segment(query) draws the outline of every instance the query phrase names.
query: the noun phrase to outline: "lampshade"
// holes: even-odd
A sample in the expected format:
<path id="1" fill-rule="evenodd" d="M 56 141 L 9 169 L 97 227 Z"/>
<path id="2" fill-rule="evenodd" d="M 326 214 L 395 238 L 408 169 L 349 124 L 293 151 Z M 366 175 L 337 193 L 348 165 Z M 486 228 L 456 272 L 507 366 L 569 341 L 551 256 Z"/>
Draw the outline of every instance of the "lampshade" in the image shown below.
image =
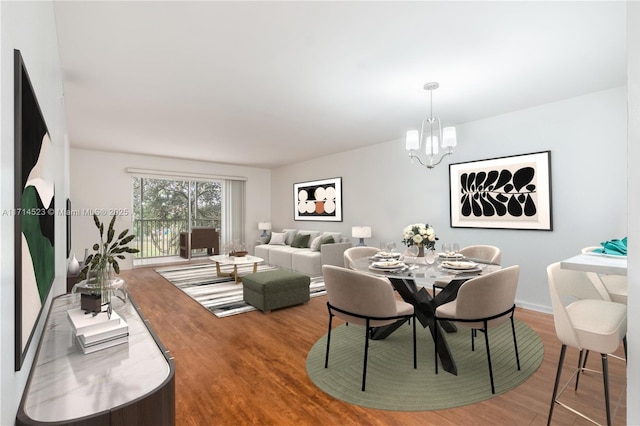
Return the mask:
<path id="1" fill-rule="evenodd" d="M 420 147 L 419 132 L 416 130 L 411 130 L 407 132 L 406 141 L 406 149 L 409 150 L 418 150 Z"/>
<path id="2" fill-rule="evenodd" d="M 271 223 L 269 222 L 259 222 L 258 227 L 259 230 L 271 230 Z"/>
<path id="3" fill-rule="evenodd" d="M 445 127 L 443 130 L 443 136 L 442 147 L 445 148 L 452 148 L 456 146 L 457 142 L 456 135 L 456 131 L 455 127 Z"/>
<path id="4" fill-rule="evenodd" d="M 432 141 L 432 137 L 430 136 L 426 138 L 426 154 L 429 155 L 436 155 L 438 152 L 438 136 L 433 136 L 433 143 Z"/>
<path id="5" fill-rule="evenodd" d="M 356 226 L 352 227 L 352 237 L 357 238 L 371 238 L 372 234 L 372 228 L 369 226 Z"/>

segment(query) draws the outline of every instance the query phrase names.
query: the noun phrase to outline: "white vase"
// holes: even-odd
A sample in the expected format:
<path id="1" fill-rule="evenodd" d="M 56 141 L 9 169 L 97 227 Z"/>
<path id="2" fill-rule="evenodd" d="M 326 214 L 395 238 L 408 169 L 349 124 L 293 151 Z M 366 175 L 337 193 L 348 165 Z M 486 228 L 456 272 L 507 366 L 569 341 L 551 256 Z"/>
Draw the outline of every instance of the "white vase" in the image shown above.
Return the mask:
<path id="1" fill-rule="evenodd" d="M 74 275 L 78 275 L 78 274 L 80 270 L 80 266 L 78 261 L 75 256 L 74 254 L 72 258 L 69 262 L 68 267 L 68 274 L 73 276 Z"/>

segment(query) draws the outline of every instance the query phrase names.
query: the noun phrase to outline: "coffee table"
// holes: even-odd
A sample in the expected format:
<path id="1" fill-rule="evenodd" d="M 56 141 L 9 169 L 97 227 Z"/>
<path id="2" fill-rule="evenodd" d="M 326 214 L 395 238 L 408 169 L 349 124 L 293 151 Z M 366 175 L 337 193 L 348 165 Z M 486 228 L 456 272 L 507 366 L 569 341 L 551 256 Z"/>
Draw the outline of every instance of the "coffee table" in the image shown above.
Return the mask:
<path id="1" fill-rule="evenodd" d="M 224 255 L 216 255 L 208 258 L 216 263 L 216 272 L 218 277 L 233 277 L 236 283 L 240 283 L 242 279 L 239 275 L 237 269 L 237 265 L 245 265 L 253 263 L 253 273 L 257 272 L 257 264 L 264 261 L 264 259 L 255 256 L 247 255 L 239 257 Z M 233 272 L 222 272 L 220 269 L 220 265 L 233 265 Z"/>

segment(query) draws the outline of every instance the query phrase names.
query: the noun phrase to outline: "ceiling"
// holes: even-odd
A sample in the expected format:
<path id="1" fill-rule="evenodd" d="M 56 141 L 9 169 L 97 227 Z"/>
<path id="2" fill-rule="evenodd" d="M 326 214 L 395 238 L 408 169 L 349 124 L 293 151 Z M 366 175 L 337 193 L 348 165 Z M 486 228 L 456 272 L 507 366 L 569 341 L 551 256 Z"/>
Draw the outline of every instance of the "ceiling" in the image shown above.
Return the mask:
<path id="1" fill-rule="evenodd" d="M 398 139 L 428 115 L 428 96 L 422 85 L 433 80 L 441 84 L 433 96 L 434 113 L 450 126 L 626 84 L 626 2 L 434 2 L 327 2 L 111 1 L 56 1 L 54 5 L 59 42 L 70 143 L 72 147 L 200 160 L 268 168 Z"/>

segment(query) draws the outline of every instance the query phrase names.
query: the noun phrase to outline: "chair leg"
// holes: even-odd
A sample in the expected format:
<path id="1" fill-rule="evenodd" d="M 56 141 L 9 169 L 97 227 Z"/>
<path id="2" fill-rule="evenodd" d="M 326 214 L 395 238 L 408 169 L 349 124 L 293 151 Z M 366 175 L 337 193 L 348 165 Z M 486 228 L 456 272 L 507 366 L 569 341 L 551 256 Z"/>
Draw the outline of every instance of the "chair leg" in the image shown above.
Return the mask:
<path id="1" fill-rule="evenodd" d="M 332 320 L 333 316 L 329 308 L 329 321 L 327 339 L 326 351 L 325 362 L 325 368 L 328 368 L 329 354 L 330 342 L 332 326 Z"/>
<path id="2" fill-rule="evenodd" d="M 412 324 L 413 326 L 413 347 L 414 365 L 414 369 L 417 369 L 417 352 L 416 345 L 417 347 L 416 336 L 416 318 L 414 313 Z"/>
<path id="3" fill-rule="evenodd" d="M 589 351 L 587 350 L 585 354 L 584 363 L 583 360 L 583 356 L 584 350 L 580 350 L 579 354 L 578 365 L 578 369 L 576 377 L 575 389 L 573 390 L 577 391 L 578 389 L 579 382 L 580 376 L 582 372 L 586 365 L 586 359 L 588 355 Z"/>
<path id="4" fill-rule="evenodd" d="M 611 424 L 611 418 L 610 405 L 609 392 L 608 369 L 608 358 L 607 354 L 601 354 L 602 360 L 603 381 L 604 387 L 605 405 L 606 409 L 607 425 L 610 426 Z"/>
<path id="5" fill-rule="evenodd" d="M 476 329 L 471 329 L 471 345 L 472 351 L 475 351 L 475 341 L 474 339 L 476 335 Z"/>
<path id="6" fill-rule="evenodd" d="M 365 391 L 366 373 L 367 369 L 368 351 L 370 331 L 370 320 L 368 319 L 366 320 L 365 335 L 365 344 L 364 359 L 363 368 L 362 391 Z"/>
<path id="7" fill-rule="evenodd" d="M 547 426 L 550 425 L 554 407 L 555 405 L 561 374 L 567 346 L 563 344 L 561 348 L 558 365 L 556 377 L 553 392 L 548 417 Z"/>
<path id="8" fill-rule="evenodd" d="M 438 374 L 438 323 L 436 318 L 435 317 L 433 321 L 434 327 L 434 346 L 435 350 L 434 354 L 435 364 L 435 374 Z"/>
<path id="9" fill-rule="evenodd" d="M 492 394 L 495 394 L 494 379 L 493 381 L 492 366 L 490 352 L 488 333 L 488 331 L 487 320 L 484 320 L 484 329 L 485 341 L 487 356 L 487 357 L 490 379 Z"/>
<path id="10" fill-rule="evenodd" d="M 520 365 L 519 354 L 516 337 L 514 319 L 512 314 L 511 319 L 511 325 L 515 352 L 517 364 L 517 369 L 519 370 L 521 369 Z"/>

